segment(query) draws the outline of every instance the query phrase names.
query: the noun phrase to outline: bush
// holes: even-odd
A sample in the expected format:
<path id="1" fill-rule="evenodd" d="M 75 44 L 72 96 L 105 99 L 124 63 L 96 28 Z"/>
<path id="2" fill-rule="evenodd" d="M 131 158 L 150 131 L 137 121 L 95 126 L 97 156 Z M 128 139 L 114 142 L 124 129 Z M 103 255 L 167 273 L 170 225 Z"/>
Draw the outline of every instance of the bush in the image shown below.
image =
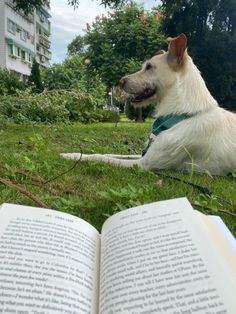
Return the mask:
<path id="1" fill-rule="evenodd" d="M 0 96 L 0 114 L 1 120 L 6 119 L 6 120 L 21 124 L 23 123 L 34 122 L 52 123 L 59 122 L 72 122 L 74 121 L 84 123 L 89 123 L 103 121 L 112 121 L 114 118 L 114 113 L 109 113 L 101 108 L 101 104 L 93 97 L 84 93 L 75 90 L 67 91 L 64 90 L 60 91 L 52 91 L 39 94 L 31 94 L 27 92 L 22 92 L 17 96 Z"/>
<path id="2" fill-rule="evenodd" d="M 100 121 L 103 122 L 113 122 L 115 123 L 119 121 L 120 120 L 120 116 L 118 111 L 114 110 L 106 110 L 102 109 L 104 110 L 100 110 L 100 114 L 101 116 Z"/>
<path id="3" fill-rule="evenodd" d="M 54 64 L 48 68 L 42 69 L 42 76 L 43 84 L 46 90 L 74 90 L 74 89 L 78 90 L 82 93 L 86 93 L 87 87 L 87 70 L 89 70 L 89 82 L 90 80 L 89 89 L 89 93 L 92 97 L 96 98 L 96 101 L 103 105 L 107 99 L 106 86 L 102 82 L 99 76 L 95 70 L 91 67 L 87 68 L 84 62 L 84 58 L 80 56 L 73 56 L 68 58 L 61 64 Z"/>
<path id="4" fill-rule="evenodd" d="M 133 107 L 130 103 L 126 103 L 125 109 L 125 113 L 127 117 L 131 120 L 135 120 L 137 122 L 141 122 L 145 121 L 147 117 L 151 117 L 153 113 L 155 106 L 153 105 L 145 106 L 147 107 L 137 108 Z"/>
<path id="5" fill-rule="evenodd" d="M 18 79 L 17 75 L 5 69 L 0 69 L 0 95 L 11 95 L 16 94 L 18 90 L 22 90 L 24 88 L 24 84 Z"/>

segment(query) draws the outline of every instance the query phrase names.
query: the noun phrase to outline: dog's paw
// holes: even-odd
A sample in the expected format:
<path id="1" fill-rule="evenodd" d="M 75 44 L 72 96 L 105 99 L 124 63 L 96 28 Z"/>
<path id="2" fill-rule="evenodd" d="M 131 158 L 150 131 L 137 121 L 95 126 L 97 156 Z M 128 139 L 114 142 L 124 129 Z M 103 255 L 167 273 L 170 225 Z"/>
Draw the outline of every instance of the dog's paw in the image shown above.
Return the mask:
<path id="1" fill-rule="evenodd" d="M 70 159 L 77 160 L 81 159 L 82 155 L 81 153 L 61 153 L 60 156 L 66 159 Z"/>

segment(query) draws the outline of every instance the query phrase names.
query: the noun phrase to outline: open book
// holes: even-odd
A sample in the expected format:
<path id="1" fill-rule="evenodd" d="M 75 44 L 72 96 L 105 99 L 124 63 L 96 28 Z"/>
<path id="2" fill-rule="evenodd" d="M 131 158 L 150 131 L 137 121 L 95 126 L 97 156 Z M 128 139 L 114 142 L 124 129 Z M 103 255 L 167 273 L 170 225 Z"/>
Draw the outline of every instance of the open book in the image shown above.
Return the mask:
<path id="1" fill-rule="evenodd" d="M 3 204 L 0 209 L 0 313 L 51 314 L 57 313 L 74 314 L 113 314 L 117 313 L 142 314 L 162 313 L 167 314 L 236 314 L 236 249 L 235 240 L 220 219 L 202 215 L 194 210 L 186 198 L 171 200 L 158 202 L 125 210 L 109 218 L 104 224 L 100 235 L 94 227 L 79 218 L 57 211 L 11 204 Z"/>

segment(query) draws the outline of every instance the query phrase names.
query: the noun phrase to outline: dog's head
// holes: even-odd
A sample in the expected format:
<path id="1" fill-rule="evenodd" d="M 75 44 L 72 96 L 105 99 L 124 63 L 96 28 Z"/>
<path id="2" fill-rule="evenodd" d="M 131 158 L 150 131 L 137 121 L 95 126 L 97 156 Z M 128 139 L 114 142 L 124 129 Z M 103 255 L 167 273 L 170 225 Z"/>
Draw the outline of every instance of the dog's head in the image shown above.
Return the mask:
<path id="1" fill-rule="evenodd" d="M 187 40 L 186 35 L 182 34 L 177 37 L 168 39 L 169 44 L 168 51 L 161 50 L 153 57 L 145 62 L 141 70 L 133 74 L 125 76 L 120 80 L 120 88 L 125 91 L 129 99 L 134 106 L 144 106 L 150 104 L 154 104 L 160 101 L 165 94 L 167 89 L 168 89 L 174 84 L 177 79 L 178 73 L 183 67 L 187 53 L 186 48 Z"/>

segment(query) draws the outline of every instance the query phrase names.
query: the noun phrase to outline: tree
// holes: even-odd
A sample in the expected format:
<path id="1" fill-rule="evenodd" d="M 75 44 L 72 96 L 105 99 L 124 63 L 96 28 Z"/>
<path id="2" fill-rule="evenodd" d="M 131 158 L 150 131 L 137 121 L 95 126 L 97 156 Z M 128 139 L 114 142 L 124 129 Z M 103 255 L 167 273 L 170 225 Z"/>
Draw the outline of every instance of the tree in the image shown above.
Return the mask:
<path id="1" fill-rule="evenodd" d="M 61 64 L 54 64 L 50 67 L 42 70 L 42 77 L 45 88 L 49 90 L 62 89 L 64 90 L 77 89 L 81 91 L 86 92 L 86 86 L 87 80 L 86 73 L 87 69 L 83 57 L 75 55 L 68 58 Z M 106 94 L 106 87 L 102 82 L 96 70 L 92 68 L 89 69 L 90 81 L 90 94 L 100 101 L 105 105 L 104 99 Z"/>
<path id="2" fill-rule="evenodd" d="M 91 26 L 87 24 L 87 29 L 83 39 L 83 45 L 82 50 L 86 46 L 85 56 L 91 60 L 92 67 L 96 69 L 109 90 L 112 86 L 116 86 L 123 75 L 132 73 L 138 71 L 141 67 L 143 61 L 153 56 L 163 43 L 164 38 L 160 29 L 160 24 L 159 15 L 157 15 L 157 11 L 145 12 L 142 7 L 132 3 L 122 8 L 117 8 L 114 13 L 110 13 L 107 17 L 103 15 L 96 17 L 94 22 Z M 129 110 L 131 118 L 142 120 L 147 117 L 147 113 L 151 112 L 150 108 L 138 110 Z M 75 39 L 69 46 L 71 51 L 77 51 L 77 43 Z M 82 41 L 79 36 L 80 45 Z"/>
<path id="3" fill-rule="evenodd" d="M 109 88 L 112 86 L 117 85 L 122 76 L 130 72 L 129 66 L 132 60 L 139 63 L 139 65 L 145 60 L 153 56 L 163 43 L 164 38 L 160 29 L 160 21 L 155 12 L 157 11 L 145 12 L 143 8 L 135 4 L 131 4 L 122 8 L 117 9 L 107 17 L 106 16 L 96 17 L 95 21 L 91 26 L 87 28 L 84 38 L 84 42 L 87 47 L 86 56 L 92 61 L 92 66 L 96 68 L 104 82 Z"/>
<path id="4" fill-rule="evenodd" d="M 211 18 L 212 13 L 216 7 L 218 0 L 183 0 L 179 1 L 171 0 L 162 0 L 162 12 L 165 18 L 163 20 L 163 28 L 167 36 L 175 36 L 180 33 L 184 31 L 188 38 L 191 38 L 191 40 L 198 38 L 211 26 L 212 19 Z"/>
<path id="5" fill-rule="evenodd" d="M 35 9 L 39 8 L 49 2 L 46 0 L 29 0 L 31 1 L 25 0 L 13 0 L 14 4 L 16 5 L 16 9 L 18 10 L 22 10 L 27 14 L 32 12 L 34 8 Z"/>
<path id="6" fill-rule="evenodd" d="M 162 13 L 165 18 L 162 21 L 162 26 L 166 36 L 175 36 L 180 33 L 185 33 L 189 40 L 189 49 L 190 53 L 193 57 L 194 61 L 200 70 L 211 92 L 221 105 L 229 109 L 236 110 L 236 61 L 235 57 L 236 53 L 236 0 L 183 0 L 179 1 L 169 0 L 162 0 Z"/>
<path id="7" fill-rule="evenodd" d="M 33 86 L 33 91 L 35 92 L 39 92 L 39 93 L 43 91 L 43 86 L 42 82 L 41 77 L 39 66 L 39 65 L 35 59 L 34 58 L 31 70 L 31 73 L 28 79 L 28 83 Z"/>
<path id="8" fill-rule="evenodd" d="M 22 9 L 26 14 L 32 12 L 33 9 L 38 8 L 41 6 L 42 6 L 49 2 L 48 0 L 29 0 L 31 1 L 25 0 L 13 0 L 16 5 L 16 9 Z M 117 7 L 129 2 L 131 1 L 129 0 L 100 0 L 100 3 L 106 7 L 106 6 L 113 7 Z M 80 0 L 68 0 L 68 4 L 74 6 L 76 9 L 79 5 Z"/>
<path id="9" fill-rule="evenodd" d="M 85 53 L 86 49 L 85 48 L 84 40 L 83 36 L 79 35 L 77 35 L 67 47 L 67 51 L 69 56 L 77 55 L 81 55 Z"/>

